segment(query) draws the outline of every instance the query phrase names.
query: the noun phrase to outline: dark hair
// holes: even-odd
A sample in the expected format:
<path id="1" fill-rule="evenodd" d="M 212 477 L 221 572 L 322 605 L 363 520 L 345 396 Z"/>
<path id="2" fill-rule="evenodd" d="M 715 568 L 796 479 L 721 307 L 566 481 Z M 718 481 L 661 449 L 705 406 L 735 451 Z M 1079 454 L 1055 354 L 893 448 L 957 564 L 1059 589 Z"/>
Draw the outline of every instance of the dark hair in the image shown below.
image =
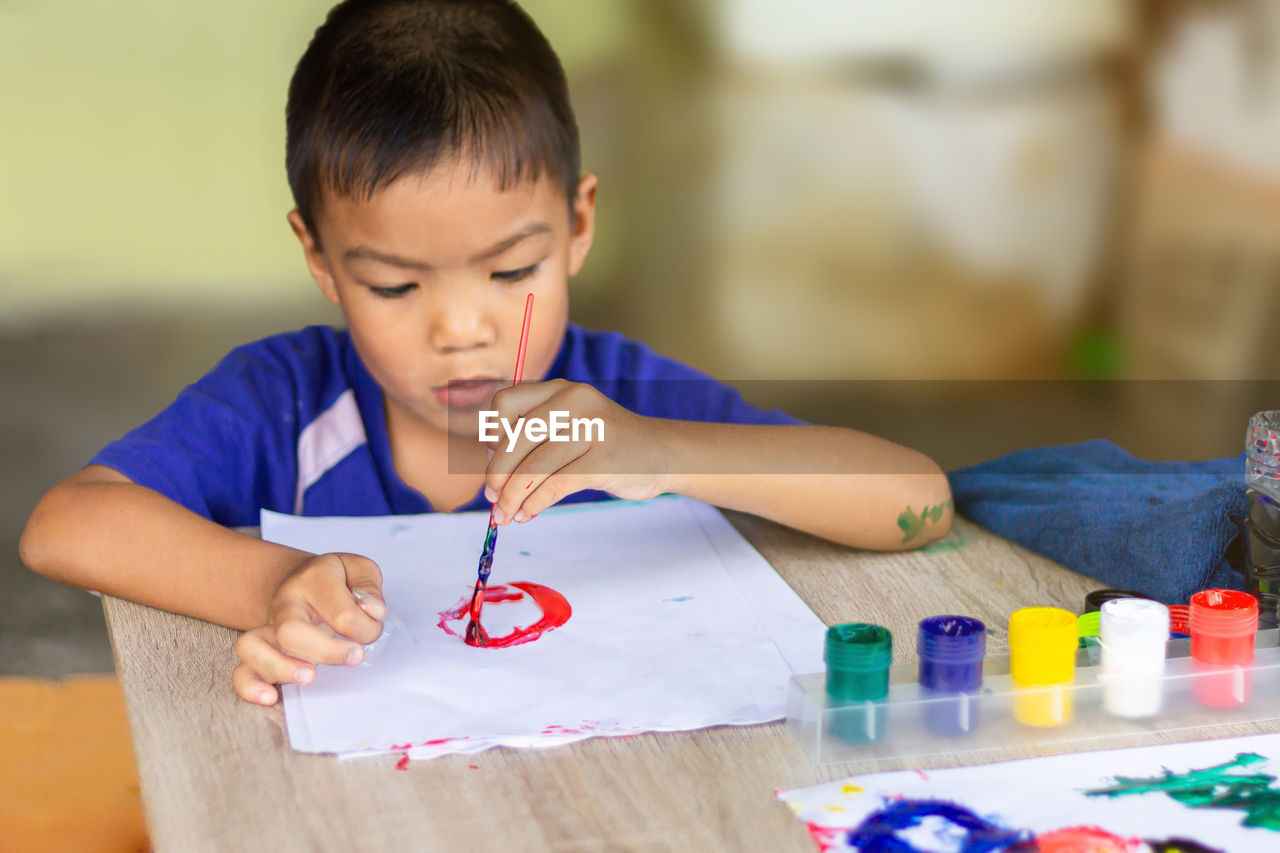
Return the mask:
<path id="1" fill-rule="evenodd" d="M 492 169 L 501 188 L 546 176 L 563 183 L 571 206 L 579 176 L 579 139 L 564 72 L 552 48 L 530 18 L 510 0 L 346 0 L 331 10 L 296 67 L 290 86 L 286 111 L 286 169 L 295 204 L 312 235 L 324 191 L 343 197 L 366 199 L 407 173 L 426 170 L 446 158 Z"/>

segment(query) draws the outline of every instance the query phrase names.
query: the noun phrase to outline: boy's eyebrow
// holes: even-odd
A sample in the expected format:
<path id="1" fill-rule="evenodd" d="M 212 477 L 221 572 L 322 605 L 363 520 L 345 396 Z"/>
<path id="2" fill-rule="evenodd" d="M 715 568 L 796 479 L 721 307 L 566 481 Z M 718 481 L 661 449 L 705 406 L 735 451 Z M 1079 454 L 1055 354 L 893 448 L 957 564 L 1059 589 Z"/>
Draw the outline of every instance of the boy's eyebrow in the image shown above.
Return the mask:
<path id="1" fill-rule="evenodd" d="M 361 245 L 346 250 L 343 254 L 344 260 L 371 260 L 400 268 L 427 271 L 432 269 L 431 265 L 423 261 L 406 258 L 380 251 L 368 246 Z M 552 231 L 551 225 L 544 222 L 535 222 L 477 254 L 471 259 L 473 263 L 485 260 L 501 254 L 529 237 Z"/>
<path id="2" fill-rule="evenodd" d="M 527 225 L 519 231 L 495 244 L 472 258 L 472 262 L 479 262 L 501 254 L 525 239 L 539 234 L 552 232 L 551 224 L 544 222 L 534 222 Z"/>
<path id="3" fill-rule="evenodd" d="M 344 261 L 359 260 L 370 260 L 396 267 L 426 271 L 433 268 L 424 262 L 404 258 L 377 250 L 367 246 L 361 245 L 346 250 L 343 254 Z"/>

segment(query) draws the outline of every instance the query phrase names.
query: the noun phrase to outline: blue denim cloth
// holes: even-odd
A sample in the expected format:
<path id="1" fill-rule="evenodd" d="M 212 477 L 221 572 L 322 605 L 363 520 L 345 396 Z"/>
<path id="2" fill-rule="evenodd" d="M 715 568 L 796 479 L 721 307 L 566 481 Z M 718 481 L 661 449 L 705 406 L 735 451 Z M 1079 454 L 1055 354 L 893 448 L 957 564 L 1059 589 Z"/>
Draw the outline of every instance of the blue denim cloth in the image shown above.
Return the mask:
<path id="1" fill-rule="evenodd" d="M 1243 525 L 1247 514 L 1243 456 L 1196 462 L 1143 460 L 1104 439 L 1077 444 L 1027 449 L 949 474 L 957 512 L 994 532 L 1081 573 L 1100 580 L 1102 586 L 1134 590 L 1168 603 L 1187 603 L 1193 592 L 1212 587 L 1244 589 Z"/>

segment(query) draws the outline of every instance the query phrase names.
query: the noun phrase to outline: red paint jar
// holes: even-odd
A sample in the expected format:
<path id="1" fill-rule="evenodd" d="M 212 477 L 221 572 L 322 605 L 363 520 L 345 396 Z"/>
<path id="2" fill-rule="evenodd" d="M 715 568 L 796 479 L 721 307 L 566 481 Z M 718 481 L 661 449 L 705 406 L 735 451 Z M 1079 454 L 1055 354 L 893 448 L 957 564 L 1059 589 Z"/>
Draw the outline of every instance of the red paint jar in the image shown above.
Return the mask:
<path id="1" fill-rule="evenodd" d="M 1203 704 L 1215 707 L 1232 707 L 1244 704 L 1249 700 L 1250 682 L 1248 666 L 1253 660 L 1254 642 L 1259 620 L 1258 601 L 1253 595 L 1235 590 L 1211 589 L 1198 592 L 1192 596 L 1189 611 L 1189 623 L 1191 638 L 1191 653 L 1198 674 L 1195 683 L 1195 697 Z"/>

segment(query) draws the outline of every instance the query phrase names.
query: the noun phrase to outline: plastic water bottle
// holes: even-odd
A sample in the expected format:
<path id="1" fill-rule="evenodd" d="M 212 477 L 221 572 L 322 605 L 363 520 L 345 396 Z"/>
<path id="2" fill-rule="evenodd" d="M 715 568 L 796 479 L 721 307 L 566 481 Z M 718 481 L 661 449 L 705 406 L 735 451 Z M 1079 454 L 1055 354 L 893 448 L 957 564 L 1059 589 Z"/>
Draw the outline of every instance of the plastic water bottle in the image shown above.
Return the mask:
<path id="1" fill-rule="evenodd" d="M 1246 479 L 1248 504 L 1247 535 L 1248 591 L 1258 599 L 1260 628 L 1276 627 L 1280 620 L 1280 410 L 1259 412 L 1250 419 L 1246 439 Z"/>

